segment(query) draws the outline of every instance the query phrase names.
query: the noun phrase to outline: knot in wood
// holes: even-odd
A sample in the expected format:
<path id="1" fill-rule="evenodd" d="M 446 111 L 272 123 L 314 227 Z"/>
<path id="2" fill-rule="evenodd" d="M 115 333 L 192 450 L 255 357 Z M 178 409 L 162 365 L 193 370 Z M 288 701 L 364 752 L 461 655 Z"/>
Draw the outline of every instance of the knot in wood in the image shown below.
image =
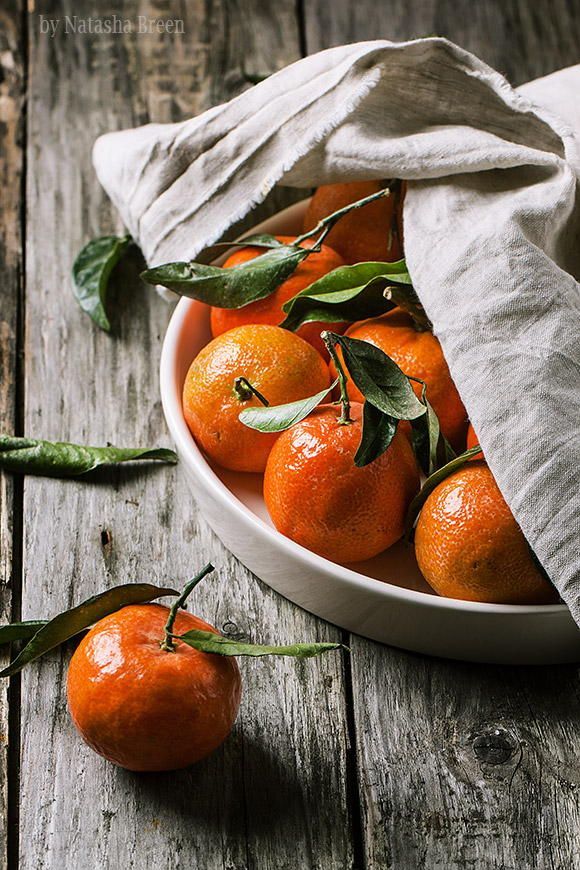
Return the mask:
<path id="1" fill-rule="evenodd" d="M 517 742 L 514 736 L 504 728 L 497 727 L 492 729 L 488 729 L 473 739 L 472 746 L 475 754 L 480 763 L 495 765 L 505 764 L 512 756 L 517 748 Z"/>
<path id="2" fill-rule="evenodd" d="M 240 629 L 236 623 L 232 620 L 228 620 L 222 624 L 222 634 L 230 640 L 235 640 L 239 642 L 248 640 L 248 634 Z"/>

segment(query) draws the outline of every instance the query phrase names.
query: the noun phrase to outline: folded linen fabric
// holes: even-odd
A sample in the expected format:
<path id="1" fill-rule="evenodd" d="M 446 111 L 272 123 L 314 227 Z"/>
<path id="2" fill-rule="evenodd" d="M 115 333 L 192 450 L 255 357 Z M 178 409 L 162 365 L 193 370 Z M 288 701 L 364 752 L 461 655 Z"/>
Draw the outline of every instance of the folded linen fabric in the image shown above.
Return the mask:
<path id="1" fill-rule="evenodd" d="M 193 257 L 263 200 L 276 183 L 304 188 L 334 181 L 395 177 L 409 180 L 404 215 L 406 257 L 415 286 L 441 342 L 452 373 L 498 484 L 529 542 L 576 619 L 580 621 L 580 285 L 580 211 L 578 195 L 580 172 L 580 65 L 514 90 L 499 74 L 467 52 L 444 39 L 434 38 L 396 44 L 381 40 L 337 47 L 298 61 L 233 100 L 182 123 L 148 126 L 104 135 L 95 143 L 94 164 L 99 178 L 150 265 Z"/>

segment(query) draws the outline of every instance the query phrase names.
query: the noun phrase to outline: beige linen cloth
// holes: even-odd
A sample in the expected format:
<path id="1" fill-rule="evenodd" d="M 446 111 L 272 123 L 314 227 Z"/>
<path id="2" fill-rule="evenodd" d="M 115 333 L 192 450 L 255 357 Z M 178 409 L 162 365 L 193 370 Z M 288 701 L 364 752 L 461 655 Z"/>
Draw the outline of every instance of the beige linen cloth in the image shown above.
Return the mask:
<path id="1" fill-rule="evenodd" d="M 580 215 L 578 188 L 580 172 L 580 66 L 566 69 L 516 90 L 476 57 L 441 38 L 397 44 L 381 40 L 337 47 L 296 62 L 228 103 L 182 123 L 148 126 L 104 135 L 95 143 L 94 164 L 100 180 L 150 264 L 192 258 L 262 200 L 276 183 L 304 188 L 331 181 L 397 177 L 410 180 L 404 214 L 406 256 L 415 287 L 432 322 L 490 466 L 505 497 L 528 540 L 577 621 L 580 617 L 580 330 Z"/>

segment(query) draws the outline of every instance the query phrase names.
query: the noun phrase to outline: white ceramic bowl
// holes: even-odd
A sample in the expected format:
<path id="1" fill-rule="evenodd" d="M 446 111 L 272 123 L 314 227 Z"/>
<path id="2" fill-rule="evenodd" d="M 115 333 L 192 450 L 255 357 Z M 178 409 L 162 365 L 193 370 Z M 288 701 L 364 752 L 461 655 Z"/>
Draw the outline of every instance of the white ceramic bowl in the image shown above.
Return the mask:
<path id="1" fill-rule="evenodd" d="M 262 499 L 260 475 L 229 472 L 212 465 L 197 447 L 183 418 L 181 402 L 182 386 L 191 361 L 210 338 L 208 308 L 185 298 L 179 301 L 168 328 L 164 342 L 161 361 L 161 394 L 165 416 L 180 459 L 180 468 L 186 475 L 204 517 L 225 545 L 240 561 L 276 591 L 305 609 L 341 627 L 371 639 L 422 653 L 472 661 L 521 664 L 563 663 L 580 660 L 580 634 L 565 605 L 523 606 L 483 604 L 442 598 L 432 593 L 420 574 L 410 549 L 401 543 L 375 559 L 352 566 L 339 565 L 318 556 L 278 533 L 271 525 Z M 306 205 L 306 201 L 290 207 L 255 228 L 259 232 L 298 234 Z"/>

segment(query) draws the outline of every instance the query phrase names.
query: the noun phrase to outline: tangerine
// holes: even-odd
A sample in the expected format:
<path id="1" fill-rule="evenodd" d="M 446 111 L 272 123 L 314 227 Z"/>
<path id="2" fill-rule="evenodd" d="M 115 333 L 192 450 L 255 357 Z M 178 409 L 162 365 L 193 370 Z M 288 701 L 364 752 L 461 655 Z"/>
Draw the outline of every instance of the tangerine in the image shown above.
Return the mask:
<path id="1" fill-rule="evenodd" d="M 391 262 L 400 259 L 402 252 L 400 237 L 400 229 L 398 234 L 392 232 L 394 211 L 397 210 L 396 223 L 400 226 L 399 218 L 401 209 L 394 194 L 374 201 L 343 216 L 332 229 L 326 238 L 327 242 L 341 255 L 348 264 L 367 261 Z M 311 200 L 304 218 L 304 232 L 311 231 L 321 219 L 350 204 L 381 190 L 385 185 L 377 181 L 365 181 L 324 185 L 318 187 Z"/>
<path id="2" fill-rule="evenodd" d="M 214 751 L 228 736 L 236 719 L 241 697 L 241 676 L 235 659 L 193 650 L 185 642 L 176 641 L 173 652 L 161 649 L 169 608 L 158 604 L 128 605 L 98 621 L 80 643 L 70 662 L 67 681 L 68 705 L 73 722 L 90 747 L 113 763 L 134 771 L 156 771 L 177 769 L 191 765 Z M 179 611 L 173 628 L 177 635 L 196 629 L 218 633 L 214 627 L 185 611 Z"/>
<path id="3" fill-rule="evenodd" d="M 420 513 L 415 532 L 415 550 L 418 564 L 426 580 L 438 594 L 451 598 L 501 604 L 543 604 L 558 600 L 555 591 L 536 566 L 525 538 L 503 497 L 486 462 L 474 459 L 442 481 L 429 495 Z"/>
<path id="4" fill-rule="evenodd" d="M 358 467 L 353 463 L 362 432 L 362 405 L 354 402 L 351 406 L 352 423 L 339 425 L 340 409 L 335 405 L 320 405 L 312 414 L 280 435 L 269 456 L 264 479 L 264 498 L 272 520 L 278 531 L 317 554 L 337 562 L 353 562 L 371 558 L 389 547 L 403 535 L 406 509 L 419 487 L 419 472 L 414 455 L 407 439 L 398 430 L 388 449 L 379 457 L 365 467 Z"/>
<path id="5" fill-rule="evenodd" d="M 257 323 L 275 325 L 282 323 L 286 316 L 282 308 L 285 303 L 307 287 L 329 272 L 344 265 L 344 260 L 330 246 L 322 244 L 320 251 L 311 254 L 299 264 L 293 273 L 269 296 L 237 309 L 211 308 L 211 333 L 215 337 L 236 326 Z M 326 324 L 313 322 L 302 325 L 296 332 L 311 344 L 325 357 L 327 352 L 320 337 L 321 331 L 325 328 L 331 328 L 335 331 L 342 332 L 347 324 L 342 323 Z M 265 252 L 263 248 L 248 246 L 241 248 L 228 257 L 223 267 L 229 268 L 251 260 Z M 294 241 L 294 236 L 277 236 L 278 241 L 288 245 Z M 301 247 L 309 248 L 313 246 L 315 240 L 307 239 L 302 242 Z"/>
<path id="6" fill-rule="evenodd" d="M 382 350 L 409 376 L 421 379 L 426 383 L 428 399 L 438 417 L 442 432 L 455 449 L 462 449 L 465 442 L 465 433 L 467 425 L 467 415 L 459 394 L 453 382 L 438 339 L 429 331 L 416 331 L 412 317 L 400 308 L 396 308 L 382 316 L 355 323 L 346 330 L 346 336 L 366 341 Z M 363 397 L 353 381 L 349 379 L 348 386 L 349 396 L 356 401 L 361 401 Z M 421 397 L 422 384 L 411 382 L 416 394 Z M 331 362 L 331 373 L 334 377 L 334 367 Z"/>
<path id="7" fill-rule="evenodd" d="M 313 347 L 297 335 L 279 327 L 260 324 L 251 324 L 232 329 L 209 342 L 194 359 L 187 374 L 183 390 L 183 410 L 186 421 L 196 441 L 209 457 L 223 467 L 238 471 L 260 472 L 264 470 L 267 458 L 278 434 L 263 433 L 246 427 L 237 417 L 242 409 L 260 404 L 260 400 L 248 390 L 236 386 L 236 379 L 244 377 L 273 405 L 295 401 L 311 396 L 329 386 L 329 372 L 324 360 Z"/>
<path id="8" fill-rule="evenodd" d="M 479 440 L 477 435 L 475 432 L 471 423 L 469 423 L 467 433 L 467 448 L 470 449 L 474 447 L 479 446 Z"/>

